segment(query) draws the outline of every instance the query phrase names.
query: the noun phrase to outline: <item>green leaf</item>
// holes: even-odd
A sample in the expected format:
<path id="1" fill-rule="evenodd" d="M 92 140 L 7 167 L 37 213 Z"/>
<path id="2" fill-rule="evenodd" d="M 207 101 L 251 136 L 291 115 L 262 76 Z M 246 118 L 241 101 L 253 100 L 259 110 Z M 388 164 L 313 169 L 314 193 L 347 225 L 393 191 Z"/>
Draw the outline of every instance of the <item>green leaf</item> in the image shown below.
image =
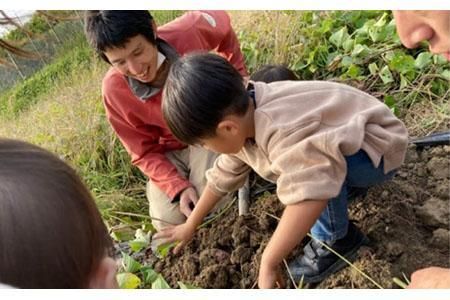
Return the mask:
<path id="1" fill-rule="evenodd" d="M 444 65 L 448 63 L 448 61 L 443 56 L 439 54 L 435 54 L 434 56 L 433 54 L 433 63 L 436 65 Z"/>
<path id="2" fill-rule="evenodd" d="M 400 75 L 400 80 L 401 78 L 400 85 L 400 89 L 402 89 L 406 87 L 409 83 L 409 82 L 406 77 L 401 74 Z"/>
<path id="3" fill-rule="evenodd" d="M 356 79 L 360 74 L 360 69 L 357 65 L 353 64 L 348 68 L 348 69 L 346 73 L 347 76 L 353 79 Z"/>
<path id="4" fill-rule="evenodd" d="M 146 233 L 141 229 L 137 229 L 135 235 L 135 239 L 129 242 L 129 245 L 131 249 L 133 252 L 137 252 L 139 251 L 150 244 L 150 233 Z"/>
<path id="5" fill-rule="evenodd" d="M 445 79 L 450 80 L 450 70 L 443 70 L 440 75 L 444 77 Z"/>
<path id="6" fill-rule="evenodd" d="M 378 73 L 379 69 L 376 63 L 372 63 L 370 64 L 369 64 L 368 68 L 372 76 L 373 75 L 374 75 Z"/>
<path id="7" fill-rule="evenodd" d="M 331 19 L 325 19 L 321 24 L 320 30 L 319 28 L 320 33 L 324 34 L 330 31 L 333 26 L 334 21 Z"/>
<path id="8" fill-rule="evenodd" d="M 125 273 L 126 272 L 134 273 L 138 271 L 142 268 L 142 265 L 131 257 L 125 253 L 122 252 L 122 265 L 124 269 Z"/>
<path id="9" fill-rule="evenodd" d="M 181 290 L 182 289 L 199 289 L 199 287 L 193 286 L 195 285 L 187 284 L 186 284 L 180 281 L 177 282 Z"/>
<path id="10" fill-rule="evenodd" d="M 379 75 L 385 85 L 386 84 L 394 81 L 391 71 L 390 71 L 388 66 L 384 66 L 379 73 Z"/>
<path id="11" fill-rule="evenodd" d="M 349 38 L 347 27 L 343 27 L 338 31 L 334 33 L 330 36 L 329 41 L 337 47 L 341 47 L 345 41 Z"/>
<path id="12" fill-rule="evenodd" d="M 343 44 L 343 49 L 346 51 L 344 52 L 348 52 L 353 48 L 354 42 L 354 40 L 352 39 L 348 39 L 346 40 L 345 40 Z"/>
<path id="13" fill-rule="evenodd" d="M 413 57 L 409 55 L 405 55 L 405 54 L 401 52 L 397 52 L 389 63 L 389 68 L 402 74 L 405 74 L 410 72 L 414 72 L 414 68 L 415 61 Z"/>
<path id="14" fill-rule="evenodd" d="M 415 64 L 414 62 L 415 67 L 421 70 L 430 65 L 432 61 L 432 54 L 428 52 L 423 52 L 419 54 L 415 60 Z"/>
<path id="15" fill-rule="evenodd" d="M 128 243 L 130 247 L 130 249 L 134 252 L 138 252 L 140 251 L 148 245 L 148 242 L 143 241 L 133 240 Z"/>
<path id="16" fill-rule="evenodd" d="M 125 230 L 116 230 L 111 233 L 111 236 L 115 241 L 120 242 L 128 241 L 132 239 L 133 239 L 133 235 L 134 233 L 133 231 L 128 229 L 123 229 Z"/>
<path id="17" fill-rule="evenodd" d="M 364 57 L 368 55 L 371 51 L 366 45 L 356 44 L 351 54 L 352 57 L 358 57 L 356 56 L 363 57 Z"/>
<path id="18" fill-rule="evenodd" d="M 158 275 L 156 279 L 152 284 L 152 289 L 170 289 L 170 287 L 169 285 L 162 276 L 163 275 L 159 274 Z"/>
<path id="19" fill-rule="evenodd" d="M 344 56 L 341 61 L 341 65 L 345 67 L 349 67 L 351 64 L 352 66 L 353 60 L 350 56 Z"/>
<path id="20" fill-rule="evenodd" d="M 150 223 L 147 222 L 142 225 L 142 230 L 145 232 L 149 232 L 153 233 L 157 232 L 157 231 L 153 225 L 154 224 Z"/>
<path id="21" fill-rule="evenodd" d="M 143 279 L 146 284 L 151 284 L 157 279 L 158 275 L 158 273 L 151 268 L 149 267 L 143 267 L 140 271 L 143 276 Z"/>
<path id="22" fill-rule="evenodd" d="M 169 252 L 177 243 L 178 242 L 174 242 L 172 243 L 162 244 L 157 246 L 157 251 L 162 257 L 166 257 Z"/>
<path id="23" fill-rule="evenodd" d="M 386 18 L 387 14 L 385 12 L 380 19 L 372 26 L 368 28 L 368 32 L 370 37 L 373 42 L 378 42 L 383 41 L 387 38 L 388 34 L 388 31 L 386 25 L 385 27 L 386 22 Z"/>
<path id="24" fill-rule="evenodd" d="M 384 102 L 396 116 L 398 112 L 397 110 L 397 107 L 396 102 L 394 97 L 390 95 L 384 97 Z"/>
<path id="25" fill-rule="evenodd" d="M 118 281 L 119 288 L 124 289 L 135 289 L 140 285 L 141 281 L 137 276 L 131 273 L 120 273 L 116 275 L 117 283 Z"/>

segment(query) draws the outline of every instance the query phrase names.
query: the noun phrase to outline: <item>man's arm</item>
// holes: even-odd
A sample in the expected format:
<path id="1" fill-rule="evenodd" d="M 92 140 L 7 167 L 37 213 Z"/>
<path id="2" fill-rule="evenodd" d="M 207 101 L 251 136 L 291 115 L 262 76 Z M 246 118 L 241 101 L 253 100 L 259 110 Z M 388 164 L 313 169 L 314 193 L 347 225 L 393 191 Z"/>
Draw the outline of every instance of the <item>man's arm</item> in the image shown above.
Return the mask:
<path id="1" fill-rule="evenodd" d="M 108 120 L 113 129 L 123 145 L 131 157 L 132 164 L 135 165 L 163 191 L 167 194 L 170 199 L 174 199 L 178 195 L 184 190 L 192 186 L 190 182 L 180 174 L 174 165 L 167 159 L 163 145 L 159 144 L 159 135 L 158 128 L 150 126 L 140 127 L 127 121 L 122 114 L 109 103 L 120 100 L 121 94 L 115 95 L 104 96 L 104 103 Z"/>
<path id="2" fill-rule="evenodd" d="M 275 281 L 277 277 L 277 269 L 282 261 L 300 242 L 304 238 L 318 218 L 329 201 L 323 200 L 305 200 L 295 204 L 287 205 L 276 229 L 262 255 L 258 282 L 259 288 L 271 288 L 275 286 Z"/>

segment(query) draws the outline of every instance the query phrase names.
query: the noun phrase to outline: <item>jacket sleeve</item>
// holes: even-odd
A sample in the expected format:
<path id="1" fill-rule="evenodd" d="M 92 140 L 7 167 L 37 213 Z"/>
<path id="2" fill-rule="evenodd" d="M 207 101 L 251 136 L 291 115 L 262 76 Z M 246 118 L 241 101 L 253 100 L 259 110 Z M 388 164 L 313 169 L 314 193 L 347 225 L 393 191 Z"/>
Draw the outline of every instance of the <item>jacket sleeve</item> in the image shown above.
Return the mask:
<path id="1" fill-rule="evenodd" d="M 180 175 L 175 166 L 169 161 L 165 155 L 163 146 L 159 144 L 159 130 L 157 127 L 141 126 L 134 124 L 125 117 L 120 111 L 115 109 L 111 104 L 123 97 L 128 97 L 117 89 L 113 93 L 109 93 L 104 87 L 103 95 L 107 118 L 121 142 L 131 157 L 132 164 L 136 166 L 162 190 L 166 193 L 172 201 L 182 190 L 192 185 L 187 179 Z"/>
<path id="2" fill-rule="evenodd" d="M 232 192 L 237 190 L 244 185 L 246 179 L 251 169 L 248 165 L 237 157 L 233 155 L 221 154 L 216 160 L 212 168 L 207 171 L 206 174 L 207 184 L 217 195 L 221 196 L 227 193 Z"/>

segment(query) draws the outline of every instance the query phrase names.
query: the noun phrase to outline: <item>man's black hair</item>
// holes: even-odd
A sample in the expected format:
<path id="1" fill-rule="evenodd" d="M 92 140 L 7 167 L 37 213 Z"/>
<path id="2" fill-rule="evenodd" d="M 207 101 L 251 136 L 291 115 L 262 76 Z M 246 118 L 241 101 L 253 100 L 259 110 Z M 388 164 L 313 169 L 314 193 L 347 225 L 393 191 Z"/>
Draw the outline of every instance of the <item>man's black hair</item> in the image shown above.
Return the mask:
<path id="1" fill-rule="evenodd" d="M 214 54 L 204 53 L 198 53 L 185 56 L 177 60 L 172 66 L 164 88 L 162 110 L 168 126 L 176 138 L 189 145 L 198 144 L 200 139 L 215 136 L 217 126 L 224 116 L 231 114 L 243 115 L 247 110 L 250 98 L 244 85 L 242 75 L 224 58 Z"/>
<path id="2" fill-rule="evenodd" d="M 281 65 L 265 65 L 250 76 L 250 80 L 255 81 L 260 81 L 268 83 L 272 82 L 288 80 L 298 80 L 298 78 L 293 71 L 285 66 Z"/>
<path id="3" fill-rule="evenodd" d="M 85 33 L 89 43 L 103 60 L 110 63 L 104 53 L 107 49 L 111 48 L 124 47 L 130 38 L 134 37 L 140 34 L 144 36 L 151 44 L 156 44 L 156 39 L 152 24 L 153 18 L 147 10 L 129 10 L 125 11 L 105 10 L 100 10 L 92 11 L 85 12 Z"/>

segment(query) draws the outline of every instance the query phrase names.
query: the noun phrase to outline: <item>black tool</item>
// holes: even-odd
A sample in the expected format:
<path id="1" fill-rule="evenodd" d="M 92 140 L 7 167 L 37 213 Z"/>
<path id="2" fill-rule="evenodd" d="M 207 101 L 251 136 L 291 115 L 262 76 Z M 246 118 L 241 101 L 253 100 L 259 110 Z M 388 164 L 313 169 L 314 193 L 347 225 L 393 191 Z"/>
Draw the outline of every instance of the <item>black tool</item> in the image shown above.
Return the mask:
<path id="1" fill-rule="evenodd" d="M 450 131 L 446 131 L 442 132 L 439 132 L 431 134 L 427 136 L 413 139 L 410 141 L 413 143 L 418 147 L 434 146 L 443 145 L 450 145 Z"/>

